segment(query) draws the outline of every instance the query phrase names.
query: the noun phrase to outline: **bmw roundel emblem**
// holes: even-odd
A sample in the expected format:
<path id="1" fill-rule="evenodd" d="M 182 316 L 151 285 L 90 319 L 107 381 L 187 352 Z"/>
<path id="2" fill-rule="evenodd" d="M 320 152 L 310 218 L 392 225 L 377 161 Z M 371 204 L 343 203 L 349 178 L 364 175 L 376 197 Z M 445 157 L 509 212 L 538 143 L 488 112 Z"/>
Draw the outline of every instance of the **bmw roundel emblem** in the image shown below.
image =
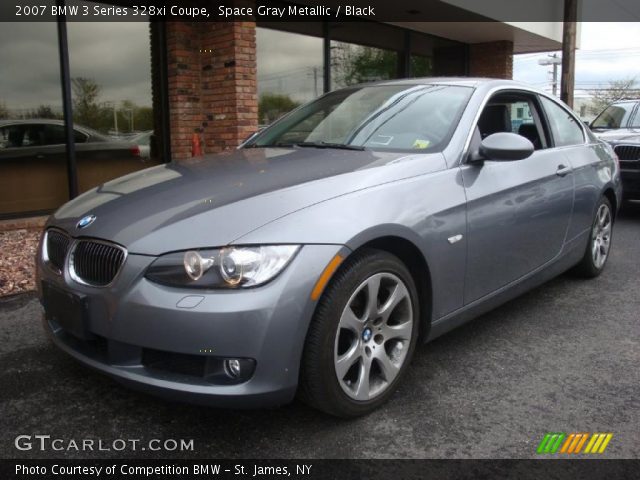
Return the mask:
<path id="1" fill-rule="evenodd" d="M 87 215 L 79 220 L 76 226 L 77 226 L 78 229 L 82 229 L 87 227 L 93 223 L 95 221 L 96 217 L 95 215 Z"/>

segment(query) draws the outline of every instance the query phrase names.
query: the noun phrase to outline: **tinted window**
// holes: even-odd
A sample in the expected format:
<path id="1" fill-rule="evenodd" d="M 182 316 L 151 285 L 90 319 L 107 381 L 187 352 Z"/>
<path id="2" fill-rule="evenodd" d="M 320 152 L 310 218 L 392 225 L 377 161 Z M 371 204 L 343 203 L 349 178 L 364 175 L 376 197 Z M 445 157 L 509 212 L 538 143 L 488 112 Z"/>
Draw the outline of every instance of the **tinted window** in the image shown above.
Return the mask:
<path id="1" fill-rule="evenodd" d="M 473 90 L 465 87 L 434 85 L 389 85 L 345 89 L 327 95 L 297 110 L 259 135 L 251 144 L 257 146 L 287 145 L 306 142 L 340 144 L 365 147 L 377 150 L 391 149 L 437 151 L 446 145 Z"/>
<path id="2" fill-rule="evenodd" d="M 542 96 L 541 101 L 547 114 L 551 129 L 554 139 L 554 143 L 556 147 L 579 144 L 584 143 L 584 138 L 582 128 L 574 118 L 563 108 L 554 102 Z"/>

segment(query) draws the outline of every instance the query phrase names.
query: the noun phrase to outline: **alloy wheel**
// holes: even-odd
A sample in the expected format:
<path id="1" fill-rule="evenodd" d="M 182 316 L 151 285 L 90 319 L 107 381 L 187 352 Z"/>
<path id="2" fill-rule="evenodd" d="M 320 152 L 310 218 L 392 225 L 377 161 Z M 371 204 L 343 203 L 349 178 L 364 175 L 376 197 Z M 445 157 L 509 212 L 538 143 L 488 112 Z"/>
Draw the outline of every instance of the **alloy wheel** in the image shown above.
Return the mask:
<path id="1" fill-rule="evenodd" d="M 406 359 L 411 340 L 414 320 L 410 294 L 406 285 L 398 276 L 390 273 L 376 273 L 362 282 L 350 297 L 341 315 L 335 340 L 334 355 L 334 368 L 341 388 L 350 398 L 360 401 L 370 400 L 382 394 L 392 383 L 399 373 Z"/>
<path id="2" fill-rule="evenodd" d="M 611 241 L 612 221 L 611 212 L 607 204 L 601 204 L 597 212 L 592 233 L 592 256 L 593 262 L 596 268 L 601 269 L 605 263 L 609 253 Z"/>

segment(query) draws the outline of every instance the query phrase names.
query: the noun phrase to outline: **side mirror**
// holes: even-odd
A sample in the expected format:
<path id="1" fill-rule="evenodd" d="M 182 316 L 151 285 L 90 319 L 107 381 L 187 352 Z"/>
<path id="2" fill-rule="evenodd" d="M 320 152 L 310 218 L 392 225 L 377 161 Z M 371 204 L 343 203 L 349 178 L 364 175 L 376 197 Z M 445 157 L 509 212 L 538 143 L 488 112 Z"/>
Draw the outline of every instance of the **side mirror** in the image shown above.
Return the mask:
<path id="1" fill-rule="evenodd" d="M 490 135 L 482 140 L 478 152 L 479 158 L 473 160 L 483 160 L 506 161 L 513 161 L 525 159 L 532 155 L 534 151 L 534 147 L 531 141 L 524 137 L 514 133 L 504 132 L 501 132 Z"/>

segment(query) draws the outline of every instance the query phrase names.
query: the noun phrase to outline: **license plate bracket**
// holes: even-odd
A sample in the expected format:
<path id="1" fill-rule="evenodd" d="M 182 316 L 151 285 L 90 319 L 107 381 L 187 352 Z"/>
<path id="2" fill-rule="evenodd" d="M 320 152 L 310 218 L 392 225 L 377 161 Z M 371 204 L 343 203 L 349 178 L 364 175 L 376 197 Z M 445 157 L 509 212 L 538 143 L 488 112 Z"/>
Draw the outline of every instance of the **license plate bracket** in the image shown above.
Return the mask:
<path id="1" fill-rule="evenodd" d="M 88 322 L 89 302 L 86 296 L 76 294 L 52 285 L 46 282 L 42 282 L 43 301 L 46 319 L 57 324 L 64 330 L 70 334 L 81 339 L 87 340 L 93 337 L 87 327 Z"/>

